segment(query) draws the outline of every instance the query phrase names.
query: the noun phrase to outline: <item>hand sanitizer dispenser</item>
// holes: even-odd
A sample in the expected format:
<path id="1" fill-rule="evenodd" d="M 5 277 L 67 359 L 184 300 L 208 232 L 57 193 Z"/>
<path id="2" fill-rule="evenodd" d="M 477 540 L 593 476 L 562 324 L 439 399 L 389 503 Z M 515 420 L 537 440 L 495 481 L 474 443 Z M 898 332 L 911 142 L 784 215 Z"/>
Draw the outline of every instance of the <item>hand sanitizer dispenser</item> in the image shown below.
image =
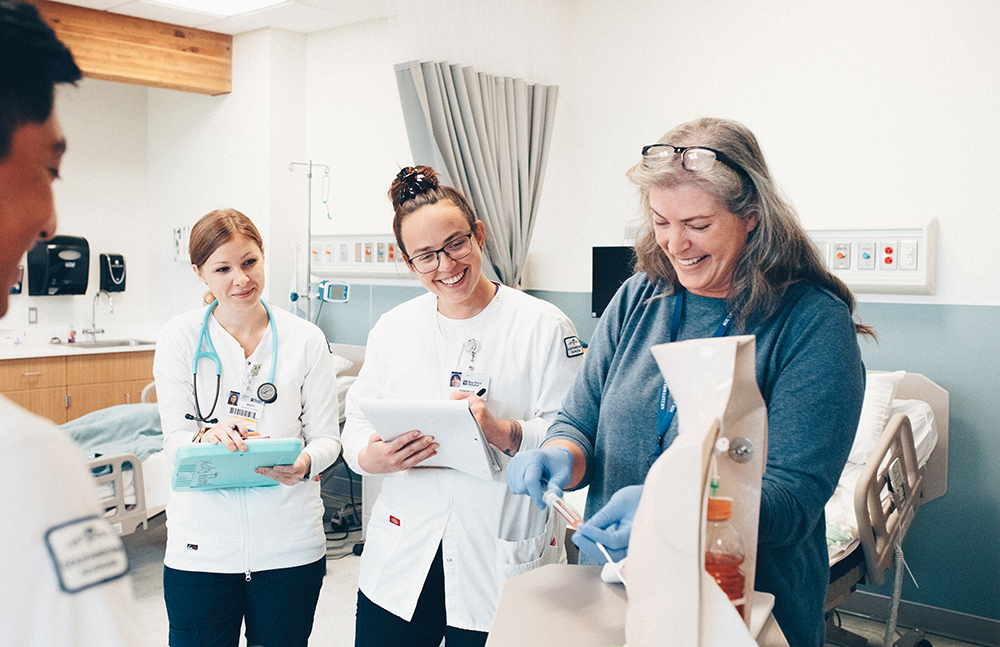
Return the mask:
<path id="1" fill-rule="evenodd" d="M 46 295 L 81 295 L 86 293 L 89 274 L 89 244 L 85 238 L 59 235 L 47 241 L 40 241 L 27 254 L 29 295 L 35 296 Z"/>

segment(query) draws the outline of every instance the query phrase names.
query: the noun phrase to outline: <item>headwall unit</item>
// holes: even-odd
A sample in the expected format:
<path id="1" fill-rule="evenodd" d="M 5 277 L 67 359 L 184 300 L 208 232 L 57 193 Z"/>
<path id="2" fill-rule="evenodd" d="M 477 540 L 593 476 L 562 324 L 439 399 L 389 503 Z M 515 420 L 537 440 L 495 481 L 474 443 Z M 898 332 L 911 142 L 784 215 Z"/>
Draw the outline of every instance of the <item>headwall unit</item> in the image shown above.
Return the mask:
<path id="1" fill-rule="evenodd" d="M 922 228 L 853 229 L 835 230 L 811 230 L 807 232 L 817 247 L 828 268 L 855 292 L 863 293 L 930 295 L 936 292 L 937 220 L 933 218 Z"/>

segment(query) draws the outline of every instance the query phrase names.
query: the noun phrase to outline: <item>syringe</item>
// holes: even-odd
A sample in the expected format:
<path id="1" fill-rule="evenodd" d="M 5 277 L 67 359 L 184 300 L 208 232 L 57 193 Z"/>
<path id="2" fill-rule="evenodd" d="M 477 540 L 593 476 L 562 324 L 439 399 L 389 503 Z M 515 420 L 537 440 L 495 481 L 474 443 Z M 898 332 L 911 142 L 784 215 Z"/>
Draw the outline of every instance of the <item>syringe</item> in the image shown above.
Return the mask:
<path id="1" fill-rule="evenodd" d="M 543 496 L 543 501 L 565 519 L 569 527 L 574 530 L 578 530 L 579 526 L 583 524 L 583 520 L 580 515 L 559 496 L 552 490 L 547 490 Z M 612 558 L 605 547 L 600 542 L 594 542 L 603 555 L 612 566 L 622 583 L 626 584 L 622 568 Z"/>

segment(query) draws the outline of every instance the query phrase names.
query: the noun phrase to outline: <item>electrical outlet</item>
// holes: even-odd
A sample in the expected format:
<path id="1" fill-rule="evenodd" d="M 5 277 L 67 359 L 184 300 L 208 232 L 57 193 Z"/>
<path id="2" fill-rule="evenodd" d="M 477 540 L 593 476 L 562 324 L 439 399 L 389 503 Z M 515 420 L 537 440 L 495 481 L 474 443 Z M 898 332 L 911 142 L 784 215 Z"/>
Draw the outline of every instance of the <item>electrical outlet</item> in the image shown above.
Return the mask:
<path id="1" fill-rule="evenodd" d="M 899 269 L 904 270 L 917 270 L 917 260 L 918 246 L 917 241 L 913 240 L 899 241 L 899 250 L 898 257 Z"/>
<path id="2" fill-rule="evenodd" d="M 877 245 L 877 253 L 879 261 L 879 268 L 885 270 L 894 270 L 898 268 L 897 255 L 897 243 L 894 241 L 880 241 Z"/>

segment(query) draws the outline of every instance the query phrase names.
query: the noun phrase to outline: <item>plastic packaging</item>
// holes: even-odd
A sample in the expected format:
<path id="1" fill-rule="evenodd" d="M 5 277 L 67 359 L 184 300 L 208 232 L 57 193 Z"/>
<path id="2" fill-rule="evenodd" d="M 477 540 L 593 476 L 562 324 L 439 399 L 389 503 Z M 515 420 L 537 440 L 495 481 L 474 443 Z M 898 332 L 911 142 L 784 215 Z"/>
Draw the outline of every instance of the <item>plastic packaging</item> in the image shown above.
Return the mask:
<path id="1" fill-rule="evenodd" d="M 729 498 L 709 498 L 707 515 L 705 569 L 713 577 L 736 607 L 741 617 L 744 617 L 745 593 L 745 577 L 741 569 L 746 554 L 742 540 L 730 523 L 732 502 Z"/>

